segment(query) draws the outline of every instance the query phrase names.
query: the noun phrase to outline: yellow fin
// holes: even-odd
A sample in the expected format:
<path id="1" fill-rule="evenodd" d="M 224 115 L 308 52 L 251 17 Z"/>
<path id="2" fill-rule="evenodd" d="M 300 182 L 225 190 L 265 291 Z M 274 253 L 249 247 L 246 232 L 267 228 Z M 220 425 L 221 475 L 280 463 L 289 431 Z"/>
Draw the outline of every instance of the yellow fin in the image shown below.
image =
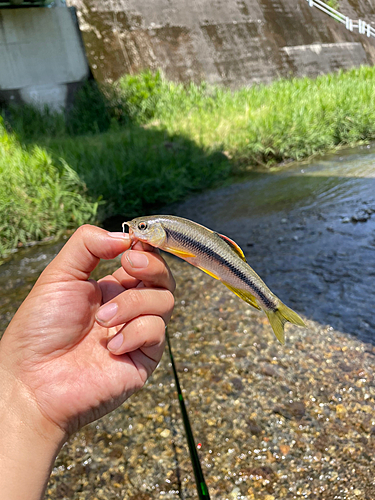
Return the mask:
<path id="1" fill-rule="evenodd" d="M 193 258 L 197 256 L 189 252 L 183 250 L 170 248 L 171 247 L 163 247 L 162 249 L 175 255 L 184 259 L 189 258 Z"/>
<path id="2" fill-rule="evenodd" d="M 197 266 L 199 270 L 200 269 L 201 270 L 210 276 L 215 279 L 220 280 L 220 277 L 219 277 L 210 271 L 209 271 L 206 269 L 202 267 Z"/>
<path id="3" fill-rule="evenodd" d="M 244 290 L 233 287 L 233 286 L 226 282 L 223 282 L 223 284 L 239 297 L 246 302 L 255 308 L 259 310 L 261 310 L 261 309 L 257 303 L 255 298 L 251 293 Z"/>
<path id="4" fill-rule="evenodd" d="M 242 250 L 238 244 L 228 237 L 219 233 L 216 233 L 219 237 L 225 241 L 231 248 L 242 260 L 246 262 L 246 258 Z"/>
<path id="5" fill-rule="evenodd" d="M 297 313 L 291 309 L 281 302 L 280 303 L 276 311 L 268 310 L 264 310 L 270 322 L 272 328 L 277 338 L 283 345 L 285 342 L 284 326 L 286 322 L 290 322 L 299 326 L 306 327 L 306 325 Z"/>

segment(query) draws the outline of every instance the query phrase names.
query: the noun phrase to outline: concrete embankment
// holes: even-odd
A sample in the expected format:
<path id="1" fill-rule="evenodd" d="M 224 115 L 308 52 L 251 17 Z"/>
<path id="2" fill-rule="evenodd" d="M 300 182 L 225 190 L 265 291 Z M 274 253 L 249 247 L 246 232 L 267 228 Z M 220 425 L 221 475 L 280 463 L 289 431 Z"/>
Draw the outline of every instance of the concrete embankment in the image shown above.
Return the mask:
<path id="1" fill-rule="evenodd" d="M 177 81 L 207 81 L 214 84 L 218 83 L 234 88 L 260 82 L 269 82 L 277 77 L 300 76 L 312 76 L 375 62 L 375 39 L 349 31 L 341 24 L 315 8 L 311 8 L 305 0 L 230 0 L 223 2 L 212 2 L 208 0 L 198 0 L 186 3 L 182 0 L 147 0 L 140 2 L 136 0 L 120 0 L 115 3 L 108 0 L 70 0 L 70 4 L 76 6 L 90 65 L 96 78 L 100 80 L 115 80 L 126 73 L 135 73 L 147 68 L 155 69 L 161 68 L 169 79 Z M 340 0 L 339 10 L 354 20 L 360 18 L 369 23 L 375 22 L 375 7 L 373 2 Z"/>

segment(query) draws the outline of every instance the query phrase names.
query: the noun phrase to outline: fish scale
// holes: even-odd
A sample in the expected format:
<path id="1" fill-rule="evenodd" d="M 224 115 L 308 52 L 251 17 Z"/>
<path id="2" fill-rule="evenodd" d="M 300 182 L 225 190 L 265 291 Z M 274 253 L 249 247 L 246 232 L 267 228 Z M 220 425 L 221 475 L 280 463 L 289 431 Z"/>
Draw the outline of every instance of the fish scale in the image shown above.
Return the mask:
<path id="1" fill-rule="evenodd" d="M 234 293 L 252 306 L 265 312 L 276 336 L 281 343 L 285 343 L 284 324 L 288 322 L 301 326 L 306 326 L 298 314 L 284 304 L 267 286 L 254 270 L 249 266 L 241 249 L 233 240 L 192 221 L 175 216 L 161 215 L 140 217 L 126 223 L 129 227 L 129 232 L 134 242 L 139 240 L 173 254 L 181 258 L 220 281 Z"/>
<path id="2" fill-rule="evenodd" d="M 234 277 L 234 278 L 239 280 L 239 284 L 248 287 L 250 292 L 253 292 L 265 306 L 273 310 L 276 310 L 278 304 L 271 298 L 266 296 L 257 285 L 254 279 L 238 267 L 242 264 L 236 261 L 236 264 L 232 263 L 228 257 L 224 257 L 212 248 L 212 246 L 220 247 L 223 243 L 228 247 L 227 243 L 218 236 L 215 241 L 214 239 L 207 244 L 195 240 L 187 235 L 183 235 L 167 228 L 165 228 L 168 244 L 170 235 L 175 241 L 179 241 L 189 249 L 198 251 L 197 258 L 201 257 L 202 261 L 206 255 L 208 258 L 209 262 L 206 269 L 210 271 L 215 271 L 215 265 L 220 265 L 230 274 L 229 279 Z M 234 257 L 237 261 L 238 255 L 237 256 L 230 247 L 230 254 L 234 254 Z M 187 259 L 189 263 L 193 264 L 192 259 Z M 243 261 L 246 266 L 248 272 L 249 266 Z M 213 234 L 217 237 L 217 232 Z M 228 251 L 226 247 L 224 251 Z M 269 291 L 271 295 L 273 293 Z"/>

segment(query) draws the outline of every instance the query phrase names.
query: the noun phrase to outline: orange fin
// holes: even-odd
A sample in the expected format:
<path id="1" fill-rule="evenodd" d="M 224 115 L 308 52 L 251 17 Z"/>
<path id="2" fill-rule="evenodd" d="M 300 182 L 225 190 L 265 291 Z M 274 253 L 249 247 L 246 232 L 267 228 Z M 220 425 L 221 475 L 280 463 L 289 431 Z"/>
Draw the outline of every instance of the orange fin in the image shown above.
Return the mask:
<path id="1" fill-rule="evenodd" d="M 220 280 L 220 277 L 219 277 L 210 271 L 209 271 L 206 269 L 202 267 L 196 266 L 197 267 L 204 272 L 210 276 L 215 279 Z"/>
<path id="2" fill-rule="evenodd" d="M 219 233 L 216 233 L 220 238 L 224 240 L 241 259 L 246 262 L 246 258 L 242 250 L 239 245 L 228 237 Z"/>
<path id="3" fill-rule="evenodd" d="M 256 299 L 251 293 L 241 289 L 233 287 L 233 286 L 226 282 L 223 282 L 223 284 L 239 297 L 246 302 L 255 308 L 259 310 L 261 310 L 260 306 L 257 304 Z"/>
<path id="4" fill-rule="evenodd" d="M 163 247 L 162 249 L 175 255 L 184 259 L 189 258 L 193 258 L 197 256 L 189 252 L 183 250 L 170 248 L 171 247 Z"/>

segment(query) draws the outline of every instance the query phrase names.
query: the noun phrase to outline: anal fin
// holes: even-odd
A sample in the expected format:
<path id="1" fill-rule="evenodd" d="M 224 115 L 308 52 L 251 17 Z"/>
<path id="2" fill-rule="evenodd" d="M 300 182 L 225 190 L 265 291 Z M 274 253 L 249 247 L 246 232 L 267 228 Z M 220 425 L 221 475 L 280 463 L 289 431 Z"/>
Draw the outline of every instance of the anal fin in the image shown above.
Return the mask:
<path id="1" fill-rule="evenodd" d="M 235 294 L 243 300 L 255 308 L 259 310 L 261 310 L 261 309 L 257 303 L 255 297 L 249 292 L 245 291 L 245 290 L 234 287 L 228 283 L 227 282 L 223 282 L 223 284 Z"/>

